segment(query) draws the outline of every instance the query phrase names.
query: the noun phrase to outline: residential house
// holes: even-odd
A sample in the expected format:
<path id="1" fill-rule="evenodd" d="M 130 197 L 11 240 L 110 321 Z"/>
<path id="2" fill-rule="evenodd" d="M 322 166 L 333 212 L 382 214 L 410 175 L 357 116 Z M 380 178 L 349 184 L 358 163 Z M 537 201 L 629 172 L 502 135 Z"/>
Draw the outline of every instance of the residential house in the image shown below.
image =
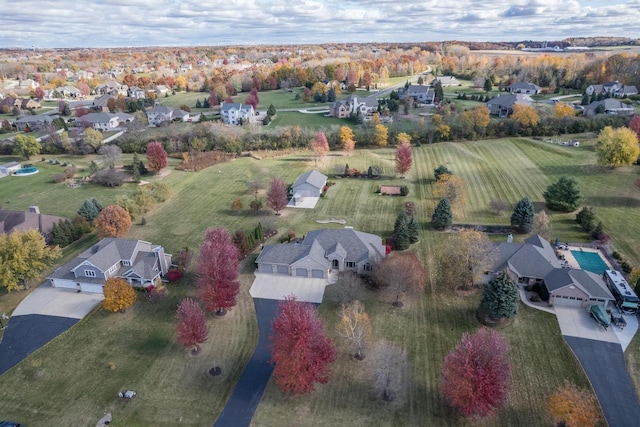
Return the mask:
<path id="1" fill-rule="evenodd" d="M 169 89 L 164 85 L 157 85 L 155 89 L 155 92 L 156 96 L 164 96 L 168 93 Z"/>
<path id="2" fill-rule="evenodd" d="M 14 162 L 11 162 L 0 165 L 0 177 L 2 177 L 10 175 L 21 168 L 21 164 L 18 162 L 12 161 Z"/>
<path id="3" fill-rule="evenodd" d="M 351 226 L 343 229 L 322 229 L 308 232 L 301 243 L 291 244 L 273 244 L 265 246 L 256 260 L 258 273 L 277 274 L 299 277 L 308 277 L 328 279 L 330 274 L 340 272 L 351 271 L 358 274 L 369 274 L 377 262 L 386 256 L 385 246 L 379 236 L 354 230 Z"/>
<path id="4" fill-rule="evenodd" d="M 59 87 L 54 89 L 54 91 L 59 93 L 62 97 L 67 98 L 72 98 L 74 99 L 83 97 L 81 91 L 77 88 L 73 86 L 61 86 Z"/>
<path id="5" fill-rule="evenodd" d="M 377 111 L 378 107 L 378 100 L 374 97 L 369 97 L 358 99 L 357 95 L 351 95 L 342 100 L 331 103 L 329 116 L 340 118 L 348 118 L 352 114 L 361 115 L 363 121 L 367 122 L 371 120 L 373 113 Z"/>
<path id="6" fill-rule="evenodd" d="M 506 91 L 507 91 L 513 94 L 537 94 L 541 92 L 541 88 L 533 83 L 527 82 L 516 82 L 506 87 Z"/>
<path id="7" fill-rule="evenodd" d="M 53 272 L 48 278 L 53 287 L 75 289 L 86 292 L 103 293 L 103 284 L 107 279 L 115 277 L 124 279 L 133 286 L 140 287 L 147 287 L 158 282 L 168 271 L 171 265 L 171 255 L 165 253 L 162 246 L 139 240 L 105 238 L 88 249 L 71 261 Z"/>
<path id="8" fill-rule="evenodd" d="M 84 125 L 86 127 L 90 127 L 96 130 L 103 131 L 109 131 L 115 129 L 122 123 L 129 123 L 134 120 L 134 116 L 126 113 L 112 113 L 100 112 L 98 113 L 90 113 L 83 116 L 79 119 Z"/>
<path id="9" fill-rule="evenodd" d="M 37 100 L 28 98 L 19 98 L 8 96 L 0 101 L 0 113 L 5 112 L 3 111 L 10 112 L 13 108 L 17 108 L 20 110 L 24 110 L 35 109 L 42 108 L 40 104 Z"/>
<path id="10" fill-rule="evenodd" d="M 619 98 L 631 95 L 637 95 L 638 93 L 636 86 L 632 85 L 626 85 L 617 81 L 610 81 L 603 84 L 592 85 L 588 86 L 585 91 L 587 95 L 591 96 L 595 94 L 598 95 L 607 95 Z"/>
<path id="11" fill-rule="evenodd" d="M 442 87 L 451 86 L 457 86 L 460 84 L 459 82 L 455 76 L 439 76 L 441 77 L 436 77 L 431 83 L 432 86 L 434 86 L 439 82 Z"/>
<path id="12" fill-rule="evenodd" d="M 146 112 L 149 124 L 155 126 L 159 126 L 164 123 L 169 123 L 173 121 L 181 121 L 185 122 L 189 120 L 189 113 L 180 109 L 176 109 L 166 106 L 157 105 L 151 109 Z"/>
<path id="13" fill-rule="evenodd" d="M 138 99 L 145 99 L 146 97 L 146 91 L 136 86 L 132 86 L 134 87 L 129 87 L 127 91 L 127 96 L 131 98 Z"/>
<path id="14" fill-rule="evenodd" d="M 128 90 L 128 86 L 120 84 L 116 81 L 112 81 L 96 86 L 94 91 L 95 95 L 113 95 L 117 96 L 120 95 L 127 96 Z"/>
<path id="15" fill-rule="evenodd" d="M 298 205 L 307 197 L 312 197 L 319 198 L 323 191 L 327 180 L 327 176 L 315 170 L 311 170 L 300 175 L 296 180 L 292 186 L 293 202 L 294 205 Z"/>
<path id="16" fill-rule="evenodd" d="M 492 99 L 487 102 L 487 108 L 489 108 L 491 114 L 501 117 L 508 117 L 513 113 L 513 109 L 516 104 L 530 105 L 531 99 L 528 95 L 518 94 L 499 94 L 498 96 Z"/>
<path id="17" fill-rule="evenodd" d="M 20 109 L 25 110 L 37 109 L 41 108 L 41 103 L 34 99 L 30 99 L 24 98 L 20 100 Z"/>
<path id="18" fill-rule="evenodd" d="M 117 99 L 117 95 L 113 95 L 106 94 L 102 95 L 97 98 L 95 98 L 91 105 L 91 109 L 104 112 L 109 112 L 108 104 L 110 99 L 116 100 Z"/>
<path id="19" fill-rule="evenodd" d="M 21 211 L 0 209 L 0 233 L 5 233 L 9 234 L 15 231 L 23 231 L 31 229 L 37 230 L 48 240 L 54 225 L 65 218 L 51 215 L 41 214 L 38 206 L 31 206 L 28 211 Z"/>
<path id="20" fill-rule="evenodd" d="M 186 73 L 192 70 L 193 69 L 192 64 L 188 63 L 186 64 L 184 64 L 180 65 L 179 70 L 180 73 Z"/>
<path id="21" fill-rule="evenodd" d="M 244 105 L 241 103 L 230 103 L 222 102 L 220 111 L 224 123 L 234 125 L 250 123 L 255 123 L 255 112 L 252 105 Z"/>
<path id="22" fill-rule="evenodd" d="M 606 98 L 599 101 L 595 101 L 584 107 L 583 115 L 587 117 L 594 117 L 596 114 L 601 113 L 613 115 L 621 115 L 625 116 L 632 115 L 636 112 L 632 105 L 628 105 L 616 99 L 610 98 Z"/>
<path id="23" fill-rule="evenodd" d="M 424 85 L 411 85 L 405 89 L 403 88 L 399 90 L 399 95 L 400 99 L 405 99 L 411 97 L 417 102 L 427 104 L 433 104 L 435 97 L 435 91 L 428 86 Z"/>
<path id="24" fill-rule="evenodd" d="M 27 115 L 17 119 L 14 123 L 17 129 L 18 130 L 23 132 L 26 131 L 43 130 L 48 125 L 52 123 L 59 116 L 48 114 L 41 114 L 39 115 Z"/>
<path id="25" fill-rule="evenodd" d="M 600 275 L 585 270 L 573 269 L 561 264 L 552 245 L 539 235 L 535 235 L 520 243 L 500 243 L 497 247 L 497 253 L 493 269 L 488 275 L 487 280 L 498 272 L 504 270 L 517 282 L 526 285 L 538 283 L 546 287 L 550 295 L 549 300 L 550 305 L 585 307 L 595 304 L 607 307 L 608 303 L 614 299 Z"/>
<path id="26" fill-rule="evenodd" d="M 18 85 L 18 88 L 21 89 L 33 90 L 40 86 L 40 84 L 36 81 L 32 79 L 24 79 L 26 80 L 21 80 Z"/>

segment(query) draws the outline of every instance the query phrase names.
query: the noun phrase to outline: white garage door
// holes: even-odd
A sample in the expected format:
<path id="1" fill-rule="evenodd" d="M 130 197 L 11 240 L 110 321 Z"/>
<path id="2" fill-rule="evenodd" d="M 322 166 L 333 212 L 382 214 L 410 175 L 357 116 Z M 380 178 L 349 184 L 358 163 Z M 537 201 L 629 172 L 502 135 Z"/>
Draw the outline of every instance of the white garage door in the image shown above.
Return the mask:
<path id="1" fill-rule="evenodd" d="M 307 277 L 308 275 L 307 269 L 301 268 L 296 268 L 296 276 L 301 277 Z"/>
<path id="2" fill-rule="evenodd" d="M 584 300 L 580 298 L 563 296 L 561 295 L 556 295 L 554 298 L 554 305 L 562 306 L 577 307 L 582 307 Z"/>
<path id="3" fill-rule="evenodd" d="M 97 293 L 103 293 L 103 286 L 100 284 L 93 284 L 81 283 L 81 288 L 82 292 Z"/>
<path id="4" fill-rule="evenodd" d="M 312 277 L 315 278 L 324 278 L 324 271 L 320 269 L 313 269 L 312 272 Z"/>
<path id="5" fill-rule="evenodd" d="M 280 274 L 289 274 L 289 271 L 288 266 L 280 265 L 278 265 L 277 268 L 277 272 Z"/>
<path id="6" fill-rule="evenodd" d="M 57 279 L 52 279 L 52 286 L 58 288 L 78 289 L 77 288 L 77 283 L 74 281 L 59 279 L 55 278 Z"/>
<path id="7" fill-rule="evenodd" d="M 267 273 L 273 273 L 272 265 L 266 264 L 261 264 L 260 267 L 260 272 Z"/>

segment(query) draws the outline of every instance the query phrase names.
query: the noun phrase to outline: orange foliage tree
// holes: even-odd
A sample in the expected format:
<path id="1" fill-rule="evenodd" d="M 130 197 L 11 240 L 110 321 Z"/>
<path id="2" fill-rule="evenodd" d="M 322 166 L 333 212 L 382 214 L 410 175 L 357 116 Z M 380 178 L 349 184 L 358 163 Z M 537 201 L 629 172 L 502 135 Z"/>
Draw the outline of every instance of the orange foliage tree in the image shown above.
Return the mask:
<path id="1" fill-rule="evenodd" d="M 533 107 L 525 105 L 520 104 L 516 104 L 513 109 L 513 114 L 512 112 L 511 118 L 519 124 L 524 127 L 534 127 L 538 124 L 540 119 L 537 110 Z"/>
<path id="2" fill-rule="evenodd" d="M 549 399 L 549 409 L 557 425 L 565 425 L 569 427 L 577 426 L 584 427 L 595 426 L 599 420 L 599 414 L 597 410 L 597 404 L 592 395 L 585 390 L 580 390 L 572 383 L 565 381 L 564 385 L 557 390 Z"/>
<path id="3" fill-rule="evenodd" d="M 572 106 L 566 103 L 561 102 L 557 102 L 559 103 L 556 103 L 554 108 L 554 112 L 557 118 L 570 117 L 576 116 L 575 115 L 575 111 Z"/>
<path id="4" fill-rule="evenodd" d="M 134 303 L 136 298 L 136 292 L 132 287 L 125 279 L 112 277 L 106 280 L 103 287 L 104 298 L 103 303 L 103 307 L 107 310 L 113 312 L 123 311 Z"/>
<path id="5" fill-rule="evenodd" d="M 131 226 L 131 218 L 128 212 L 118 205 L 109 205 L 101 211 L 94 221 L 94 225 L 100 238 L 108 237 L 121 238 L 126 236 Z"/>

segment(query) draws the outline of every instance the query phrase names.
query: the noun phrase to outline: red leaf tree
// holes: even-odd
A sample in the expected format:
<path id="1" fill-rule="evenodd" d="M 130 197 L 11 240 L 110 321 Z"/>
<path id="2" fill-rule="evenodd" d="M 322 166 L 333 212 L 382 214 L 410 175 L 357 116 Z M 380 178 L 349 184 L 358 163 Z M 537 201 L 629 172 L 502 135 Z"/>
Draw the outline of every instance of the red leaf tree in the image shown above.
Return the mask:
<path id="1" fill-rule="evenodd" d="M 192 353 L 199 352 L 199 345 L 207 340 L 208 328 L 206 323 L 205 314 L 197 301 L 190 298 L 185 298 L 180 303 L 177 309 L 176 316 L 178 321 L 176 327 L 178 341 L 185 347 L 193 347 Z"/>
<path id="2" fill-rule="evenodd" d="M 639 141 L 640 139 L 640 117 L 639 115 L 635 115 L 630 121 L 628 127 L 631 130 L 637 134 Z"/>
<path id="3" fill-rule="evenodd" d="M 311 148 L 315 155 L 316 155 L 316 159 L 324 157 L 330 150 L 325 133 L 323 132 L 317 132 L 315 138 L 311 142 Z"/>
<path id="4" fill-rule="evenodd" d="M 288 202 L 287 193 L 287 184 L 282 180 L 278 177 L 273 177 L 270 183 L 270 187 L 269 188 L 266 196 L 267 200 L 267 205 L 275 211 L 277 216 L 281 210 L 286 206 Z"/>
<path id="5" fill-rule="evenodd" d="M 474 334 L 464 333 L 459 343 L 446 357 L 441 368 L 442 375 L 439 387 L 441 393 L 449 403 L 466 417 L 479 418 L 494 414 L 505 405 L 510 387 L 511 368 L 508 355 L 509 348 L 504 338 L 496 331 L 482 328 Z"/>
<path id="6" fill-rule="evenodd" d="M 405 141 L 401 143 L 398 147 L 396 151 L 395 159 L 396 167 L 396 172 L 403 177 L 410 169 L 412 165 L 412 151 L 411 147 L 409 143 Z"/>
<path id="7" fill-rule="evenodd" d="M 311 304 L 296 301 L 295 297 L 291 296 L 279 303 L 279 312 L 273 323 L 273 331 L 271 337 L 272 357 L 271 362 L 275 365 L 273 374 L 277 385 L 285 392 L 295 394 L 303 394 L 313 391 L 315 382 L 323 384 L 328 382 L 330 364 L 336 360 L 336 350 L 331 340 L 326 333 L 322 322 L 317 316 L 315 309 Z"/>
<path id="8" fill-rule="evenodd" d="M 167 166 L 167 154 L 160 142 L 155 141 L 148 144 L 146 150 L 146 154 L 148 161 L 148 169 L 154 172 L 158 172 Z"/>
<path id="9" fill-rule="evenodd" d="M 386 257 L 375 266 L 374 273 L 374 279 L 378 285 L 387 289 L 392 295 L 394 299 L 393 306 L 401 307 L 400 297 L 405 294 L 422 291 L 425 287 L 427 274 L 423 265 L 414 252 L 406 252 L 404 253 L 398 253 Z"/>
<path id="10" fill-rule="evenodd" d="M 218 315 L 225 315 L 226 311 L 236 305 L 236 298 L 239 291 L 239 253 L 228 232 L 221 228 L 208 228 L 205 234 L 205 238 L 200 250 L 200 254 L 196 268 L 198 292 L 199 297 L 203 303 L 206 311 L 214 312 Z"/>
<path id="11" fill-rule="evenodd" d="M 255 111 L 257 109 L 258 101 L 257 97 L 255 95 L 251 94 L 249 94 L 245 100 L 245 104 L 247 105 L 251 105 Z"/>

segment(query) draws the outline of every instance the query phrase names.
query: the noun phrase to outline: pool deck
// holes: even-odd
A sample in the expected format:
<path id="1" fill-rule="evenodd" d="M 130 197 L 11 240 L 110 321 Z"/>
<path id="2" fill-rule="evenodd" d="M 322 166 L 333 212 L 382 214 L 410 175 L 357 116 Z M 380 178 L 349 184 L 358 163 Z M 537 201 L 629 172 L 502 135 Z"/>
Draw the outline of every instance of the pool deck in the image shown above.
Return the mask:
<path id="1" fill-rule="evenodd" d="M 602 254 L 600 250 L 590 248 L 586 248 L 571 246 L 569 246 L 568 250 L 563 250 L 559 249 L 558 252 L 566 257 L 565 259 L 570 267 L 576 269 L 582 269 L 580 265 L 571 252 L 572 251 L 580 251 L 584 252 L 597 253 L 600 257 L 602 261 L 606 264 L 609 269 L 613 270 L 613 267 L 606 258 Z"/>

